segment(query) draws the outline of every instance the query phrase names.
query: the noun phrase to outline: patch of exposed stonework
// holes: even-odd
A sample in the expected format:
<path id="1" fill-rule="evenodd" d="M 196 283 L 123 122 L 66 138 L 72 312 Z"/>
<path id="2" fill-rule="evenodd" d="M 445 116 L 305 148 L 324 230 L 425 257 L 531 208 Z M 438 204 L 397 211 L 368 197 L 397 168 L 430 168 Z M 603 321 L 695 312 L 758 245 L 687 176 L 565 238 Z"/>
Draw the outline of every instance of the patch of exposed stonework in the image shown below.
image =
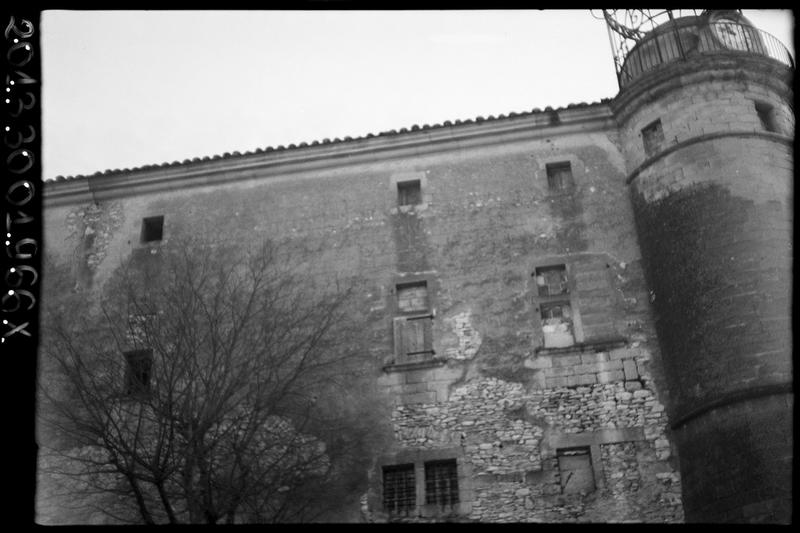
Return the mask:
<path id="1" fill-rule="evenodd" d="M 457 347 L 448 348 L 445 352 L 445 356 L 449 359 L 465 360 L 473 358 L 480 348 L 482 339 L 480 332 L 472 326 L 471 319 L 471 311 L 466 311 L 450 317 L 445 317 L 443 322 L 455 333 L 458 343 Z"/>
<path id="2" fill-rule="evenodd" d="M 670 461 L 670 446 L 665 434 L 666 420 L 664 409 L 650 389 L 627 391 L 623 382 L 527 391 L 524 384 L 482 377 L 453 388 L 447 402 L 397 406 L 392 414 L 398 448 L 423 450 L 459 446 L 464 454 L 462 458 L 472 469 L 472 511 L 465 519 L 492 522 L 595 522 L 620 521 L 679 522 L 683 520 L 679 475 Z M 620 435 L 640 435 L 634 439 L 617 442 L 597 441 L 600 479 L 596 479 L 596 490 L 580 494 L 562 494 L 556 446 L 551 444 L 559 439 L 589 438 L 593 435 L 607 435 L 616 431 Z"/>
<path id="3" fill-rule="evenodd" d="M 83 270 L 88 270 L 89 275 L 95 272 L 106 256 L 107 250 L 115 232 L 121 227 L 124 221 L 124 211 L 120 201 L 95 203 L 74 209 L 66 217 L 65 223 L 70 232 L 70 236 L 78 241 L 76 246 L 75 253 L 80 259 L 79 263 L 83 266 Z"/>

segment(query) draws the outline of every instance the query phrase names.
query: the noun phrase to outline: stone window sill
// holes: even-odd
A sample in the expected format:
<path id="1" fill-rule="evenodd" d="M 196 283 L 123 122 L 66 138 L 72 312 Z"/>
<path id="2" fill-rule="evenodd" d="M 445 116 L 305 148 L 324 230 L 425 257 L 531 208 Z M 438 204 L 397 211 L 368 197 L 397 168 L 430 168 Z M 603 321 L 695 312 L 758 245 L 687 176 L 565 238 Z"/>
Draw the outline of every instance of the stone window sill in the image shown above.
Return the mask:
<path id="1" fill-rule="evenodd" d="M 444 357 L 435 357 L 421 361 L 402 363 L 393 363 L 385 365 L 382 369 L 386 372 L 398 372 L 415 370 L 436 367 L 445 365 L 447 361 Z"/>
<path id="2" fill-rule="evenodd" d="M 627 344 L 627 339 L 623 337 L 615 337 L 611 338 L 579 343 L 566 347 L 552 348 L 538 347 L 533 350 L 536 355 L 552 355 L 567 354 L 579 352 L 597 352 L 604 351 L 615 348 L 621 347 Z"/>

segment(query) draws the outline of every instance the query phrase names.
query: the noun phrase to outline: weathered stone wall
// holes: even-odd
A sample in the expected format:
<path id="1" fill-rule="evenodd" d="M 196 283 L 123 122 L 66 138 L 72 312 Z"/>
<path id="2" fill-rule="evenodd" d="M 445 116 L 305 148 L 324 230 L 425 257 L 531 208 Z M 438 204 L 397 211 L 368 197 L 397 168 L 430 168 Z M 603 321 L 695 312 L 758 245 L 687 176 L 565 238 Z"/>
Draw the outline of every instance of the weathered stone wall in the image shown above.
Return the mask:
<path id="1" fill-rule="evenodd" d="M 82 227 L 102 227 L 104 238 L 95 242 L 85 285 L 98 290 L 123 259 L 134 253 L 149 254 L 183 231 L 243 246 L 268 237 L 283 242 L 285 251 L 303 259 L 314 276 L 333 281 L 359 274 L 366 279 L 358 301 L 367 315 L 378 382 L 395 401 L 396 444 L 377 455 L 398 458 L 413 451 L 423 458 L 454 452 L 465 499 L 453 517 L 448 514 L 412 515 L 403 520 L 560 521 L 681 521 L 680 483 L 666 417 L 659 356 L 640 259 L 617 132 L 605 105 L 593 111 L 606 120 L 602 129 L 594 123 L 564 125 L 569 114 L 547 113 L 549 124 L 534 126 L 527 132 L 467 145 L 456 141 L 433 150 L 347 163 L 339 158 L 314 170 L 231 170 L 230 182 L 137 194 L 46 211 L 46 229 L 51 241 L 78 247 L 79 236 L 60 235 L 68 214 L 83 212 Z M 575 316 L 575 346 L 553 349 L 543 348 L 541 302 L 534 275 L 536 267 L 565 263 L 570 288 L 567 296 Z M 432 315 L 432 357 L 408 365 L 396 358 L 393 327 L 396 312 L 410 311 L 413 296 L 398 303 L 397 284 L 426 281 L 426 304 Z M 591 447 L 597 489 L 586 494 L 562 494 L 556 452 L 571 446 Z M 364 515 L 374 520 L 392 520 L 381 509 L 381 467 L 392 464 L 378 460 L 374 466 Z M 548 189 L 547 164 L 569 162 L 573 178 L 564 191 Z M 142 217 L 164 215 L 163 242 L 140 244 Z M 398 207 L 397 182 L 420 180 L 421 204 Z M 102 211 L 101 224 L 89 218 Z"/>

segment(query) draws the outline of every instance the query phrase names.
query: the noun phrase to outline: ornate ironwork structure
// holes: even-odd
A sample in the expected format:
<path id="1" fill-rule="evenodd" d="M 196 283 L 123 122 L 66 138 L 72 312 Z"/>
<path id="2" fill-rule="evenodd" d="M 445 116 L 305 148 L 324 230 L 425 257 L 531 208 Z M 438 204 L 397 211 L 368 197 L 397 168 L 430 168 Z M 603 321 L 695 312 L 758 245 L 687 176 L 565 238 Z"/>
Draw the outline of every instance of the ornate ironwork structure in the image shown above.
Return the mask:
<path id="1" fill-rule="evenodd" d="M 740 52 L 763 55 L 794 67 L 793 59 L 784 45 L 773 36 L 756 28 L 741 14 L 741 10 L 708 10 L 686 9 L 680 10 L 614 9 L 602 11 L 602 17 L 606 23 L 620 89 L 643 73 L 669 62 L 685 59 L 693 55 L 726 51 Z M 601 17 L 593 13 L 596 19 Z"/>

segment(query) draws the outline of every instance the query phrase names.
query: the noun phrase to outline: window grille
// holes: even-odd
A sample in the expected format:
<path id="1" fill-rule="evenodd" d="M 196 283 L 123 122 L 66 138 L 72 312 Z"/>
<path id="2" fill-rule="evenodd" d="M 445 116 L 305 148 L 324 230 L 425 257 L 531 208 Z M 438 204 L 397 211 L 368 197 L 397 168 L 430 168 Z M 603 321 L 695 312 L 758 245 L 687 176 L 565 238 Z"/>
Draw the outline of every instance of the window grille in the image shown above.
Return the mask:
<path id="1" fill-rule="evenodd" d="M 459 502 L 457 466 L 456 460 L 425 462 L 426 500 L 426 504 L 434 504 L 442 506 L 454 505 Z"/>
<path id="2" fill-rule="evenodd" d="M 414 464 L 390 466 L 383 468 L 383 504 L 386 511 L 394 513 L 404 513 L 413 510 L 416 506 L 416 493 Z"/>

